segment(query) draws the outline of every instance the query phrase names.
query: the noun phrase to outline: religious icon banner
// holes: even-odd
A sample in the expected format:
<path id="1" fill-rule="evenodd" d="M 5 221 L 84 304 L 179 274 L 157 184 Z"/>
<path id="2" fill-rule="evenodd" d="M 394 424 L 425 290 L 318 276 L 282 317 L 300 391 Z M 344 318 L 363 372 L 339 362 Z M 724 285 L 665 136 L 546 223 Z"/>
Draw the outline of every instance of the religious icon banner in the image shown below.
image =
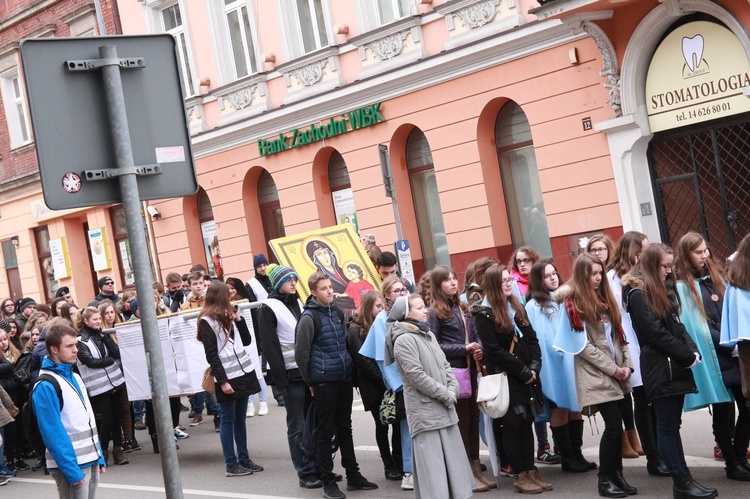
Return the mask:
<path id="1" fill-rule="evenodd" d="M 297 291 L 304 302 L 311 293 L 307 285 L 308 278 L 319 269 L 331 278 L 335 295 L 335 303 L 349 315 L 358 309 L 363 294 L 371 290 L 381 291 L 381 282 L 376 270 L 350 223 L 344 223 L 339 225 L 272 240 L 269 243 L 280 264 L 293 268 L 299 276 Z"/>

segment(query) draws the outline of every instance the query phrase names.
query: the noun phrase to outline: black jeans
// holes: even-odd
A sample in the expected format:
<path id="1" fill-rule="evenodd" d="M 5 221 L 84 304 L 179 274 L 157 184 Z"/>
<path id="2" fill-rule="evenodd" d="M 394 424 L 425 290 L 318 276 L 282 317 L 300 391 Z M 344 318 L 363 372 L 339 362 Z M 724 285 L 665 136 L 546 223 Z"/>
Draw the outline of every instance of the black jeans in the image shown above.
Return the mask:
<path id="1" fill-rule="evenodd" d="M 113 447 L 121 447 L 122 443 L 121 424 L 121 419 L 120 415 L 121 407 L 121 390 L 126 390 L 123 384 L 116 389 L 91 397 L 91 403 L 95 418 L 102 450 L 107 451 L 109 446 L 110 440 L 113 442 Z"/>
<path id="2" fill-rule="evenodd" d="M 608 475 L 617 470 L 622 470 L 622 427 L 621 400 L 597 404 L 599 411 L 604 421 L 605 427 L 602 433 L 599 450 L 600 468 L 600 475 Z"/>
<path id="3" fill-rule="evenodd" d="M 351 416 L 353 397 L 353 389 L 352 380 L 342 382 L 326 383 L 314 386 L 314 393 L 317 422 L 317 455 L 320 468 L 320 477 L 324 484 L 333 483 L 335 478 L 333 471 L 333 454 L 331 450 L 331 442 L 335 432 L 337 436 L 341 457 L 341 464 L 345 468 L 347 478 L 352 478 L 359 474 L 359 466 L 356 460 L 353 442 Z"/>
<path id="4" fill-rule="evenodd" d="M 649 460 L 659 457 L 659 451 L 656 439 L 656 429 L 655 424 L 656 418 L 654 417 L 653 408 L 646 396 L 644 386 L 633 387 L 634 411 L 634 418 L 640 441 L 645 454 Z"/>
<path id="5" fill-rule="evenodd" d="M 657 398 L 652 401 L 656 416 L 657 428 L 657 437 L 660 454 L 669 471 L 674 475 L 680 475 L 686 473 L 688 469 L 685 459 L 680 433 L 681 419 L 684 401 L 684 395 L 675 395 L 672 396 Z"/>
<path id="6" fill-rule="evenodd" d="M 731 402 L 713 405 L 713 431 L 715 439 L 725 458 L 727 465 L 734 465 L 738 460 L 745 460 L 750 436 L 750 409 L 747 405 L 747 399 L 743 396 L 741 386 L 727 387 L 734 394 L 738 415 L 735 422 L 735 403 Z"/>
<path id="7" fill-rule="evenodd" d="M 502 423 L 502 445 L 504 453 L 508 461 L 512 468 L 513 473 L 518 474 L 534 469 L 534 456 L 535 442 L 532 427 L 535 419 L 527 413 L 523 415 L 518 415 L 514 411 L 512 406 L 505 415 L 498 420 Z"/>
<path id="8" fill-rule="evenodd" d="M 376 439 L 381 459 L 385 468 L 395 467 L 402 472 L 401 440 L 399 423 L 392 425 L 383 425 L 380 420 L 379 413 L 379 409 L 372 409 L 371 411 L 375 424 Z M 392 432 L 391 441 L 389 445 L 388 434 L 390 428 Z"/>
<path id="9" fill-rule="evenodd" d="M 632 397 L 630 393 L 626 393 L 623 398 L 620 402 L 620 406 L 623 423 L 626 430 L 630 430 L 635 429 L 634 414 L 633 405 L 633 401 Z"/>
<path id="10" fill-rule="evenodd" d="M 146 413 L 145 417 L 149 435 L 156 434 L 155 414 L 154 413 L 153 404 L 151 400 L 146 400 Z M 181 404 L 180 397 L 169 397 L 170 406 L 170 410 L 172 421 L 172 426 L 177 427 L 179 423 L 179 418 L 181 411 Z"/>

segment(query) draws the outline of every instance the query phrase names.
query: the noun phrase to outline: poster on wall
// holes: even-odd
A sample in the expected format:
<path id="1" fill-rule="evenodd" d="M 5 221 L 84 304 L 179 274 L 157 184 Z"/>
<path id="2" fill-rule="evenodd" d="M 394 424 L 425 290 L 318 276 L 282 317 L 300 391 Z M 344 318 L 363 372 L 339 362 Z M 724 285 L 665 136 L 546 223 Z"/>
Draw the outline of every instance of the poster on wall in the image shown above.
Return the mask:
<path id="1" fill-rule="evenodd" d="M 370 290 L 380 291 L 380 278 L 351 224 L 344 223 L 338 225 L 304 233 L 272 240 L 269 243 L 280 264 L 292 267 L 299 275 L 297 290 L 303 302 L 310 294 L 307 284 L 308 277 L 317 271 L 321 271 L 330 277 L 334 288 L 335 303 L 348 315 L 352 315 L 359 307 L 362 295 Z"/>
<path id="2" fill-rule="evenodd" d="M 209 275 L 223 279 L 223 268 L 221 262 L 221 255 L 218 238 L 216 224 L 214 220 L 201 222 L 201 231 L 203 239 L 203 245 L 208 266 L 207 268 Z"/>
<path id="3" fill-rule="evenodd" d="M 106 235 L 106 228 L 96 228 L 88 231 L 89 243 L 94 270 L 99 271 L 109 269 L 111 268 L 111 264 Z"/>
<path id="4" fill-rule="evenodd" d="M 649 66 L 646 82 L 646 101 L 651 133 L 694 124 L 738 114 L 750 111 L 750 100 L 744 94 L 743 89 L 750 86 L 750 63 L 742 45 L 732 31 L 717 23 L 705 21 L 695 21 L 680 26 L 665 37 L 656 50 Z"/>
<path id="5" fill-rule="evenodd" d="M 162 350 L 162 360 L 164 364 L 167 378 L 167 385 L 169 396 L 188 395 L 203 391 L 201 384 L 204 372 L 208 366 L 203 345 L 196 339 L 197 325 L 197 317 L 195 312 L 158 318 L 158 328 Z M 130 401 L 151 399 L 151 385 L 140 321 L 117 324 L 116 331 L 128 395 Z M 257 377 L 262 375 L 249 307 L 241 311 L 250 332 L 254 339 L 251 345 L 244 347 L 251 358 Z"/>
<path id="6" fill-rule="evenodd" d="M 70 277 L 70 264 L 66 241 L 64 237 L 63 238 L 51 239 L 49 242 L 50 254 L 51 262 L 54 274 L 55 280 L 57 280 Z"/>
<path id="7" fill-rule="evenodd" d="M 359 230 L 354 201 L 353 192 L 351 188 L 347 188 L 332 192 L 332 195 L 336 220 L 338 224 L 342 224 L 347 223 L 351 224 L 355 232 L 359 235 Z"/>

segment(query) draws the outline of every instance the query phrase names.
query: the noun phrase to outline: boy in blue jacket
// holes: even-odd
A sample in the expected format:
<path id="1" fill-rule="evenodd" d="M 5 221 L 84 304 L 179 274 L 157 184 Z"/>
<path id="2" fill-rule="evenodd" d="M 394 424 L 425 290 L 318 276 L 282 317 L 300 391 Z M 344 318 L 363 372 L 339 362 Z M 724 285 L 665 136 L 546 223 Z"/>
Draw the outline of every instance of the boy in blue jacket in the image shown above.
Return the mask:
<path id="1" fill-rule="evenodd" d="M 106 467 L 99 441 L 94 413 L 82 380 L 73 370 L 77 359 L 77 333 L 71 326 L 63 324 L 56 324 L 48 329 L 45 342 L 49 355 L 43 359 L 38 381 L 32 392 L 33 409 L 38 421 L 40 433 L 47 448 L 45 456 L 48 468 L 56 483 L 59 497 L 82 498 L 95 498 L 100 473 L 105 473 Z M 59 384 L 60 396 L 53 383 L 52 378 Z"/>

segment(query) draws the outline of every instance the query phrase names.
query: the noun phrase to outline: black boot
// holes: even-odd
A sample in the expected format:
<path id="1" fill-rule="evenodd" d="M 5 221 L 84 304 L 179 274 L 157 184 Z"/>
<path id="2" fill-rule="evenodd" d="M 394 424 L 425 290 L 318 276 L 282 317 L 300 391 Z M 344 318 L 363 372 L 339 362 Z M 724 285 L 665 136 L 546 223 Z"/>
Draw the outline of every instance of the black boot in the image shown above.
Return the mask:
<path id="1" fill-rule="evenodd" d="M 627 495 L 626 491 L 624 490 L 615 483 L 613 474 L 603 474 L 600 472 L 598 476 L 598 490 L 599 496 L 605 497 L 622 498 L 626 497 Z"/>
<path id="2" fill-rule="evenodd" d="M 584 420 L 570 420 L 568 424 L 571 446 L 573 452 L 578 462 L 584 465 L 590 470 L 597 469 L 597 464 L 586 460 L 581 451 L 583 440 Z"/>
<path id="3" fill-rule="evenodd" d="M 658 453 L 654 457 L 647 457 L 647 470 L 649 475 L 660 477 L 665 477 L 672 476 L 665 464 Z"/>
<path id="4" fill-rule="evenodd" d="M 153 448 L 153 452 L 156 454 L 160 454 L 158 441 L 157 434 L 151 434 L 150 437 L 152 442 Z"/>
<path id="5" fill-rule="evenodd" d="M 564 472 L 580 473 L 589 471 L 589 468 L 585 465 L 578 461 L 571 445 L 571 437 L 569 431 L 569 425 L 567 424 L 559 427 L 551 427 L 553 438 L 561 456 L 561 467 Z"/>
<path id="6" fill-rule="evenodd" d="M 637 489 L 627 483 L 624 477 L 621 469 L 617 470 L 613 473 L 613 480 L 619 487 L 625 491 L 627 495 L 637 495 Z"/>
<path id="7" fill-rule="evenodd" d="M 682 474 L 672 476 L 673 480 L 673 499 L 709 499 L 715 497 L 719 493 L 714 489 L 704 487 L 694 480 L 690 473 L 687 472 Z"/>
<path id="8" fill-rule="evenodd" d="M 743 465 L 732 447 L 729 451 L 725 453 L 725 472 L 728 479 L 739 481 L 750 481 L 750 472 Z"/>

